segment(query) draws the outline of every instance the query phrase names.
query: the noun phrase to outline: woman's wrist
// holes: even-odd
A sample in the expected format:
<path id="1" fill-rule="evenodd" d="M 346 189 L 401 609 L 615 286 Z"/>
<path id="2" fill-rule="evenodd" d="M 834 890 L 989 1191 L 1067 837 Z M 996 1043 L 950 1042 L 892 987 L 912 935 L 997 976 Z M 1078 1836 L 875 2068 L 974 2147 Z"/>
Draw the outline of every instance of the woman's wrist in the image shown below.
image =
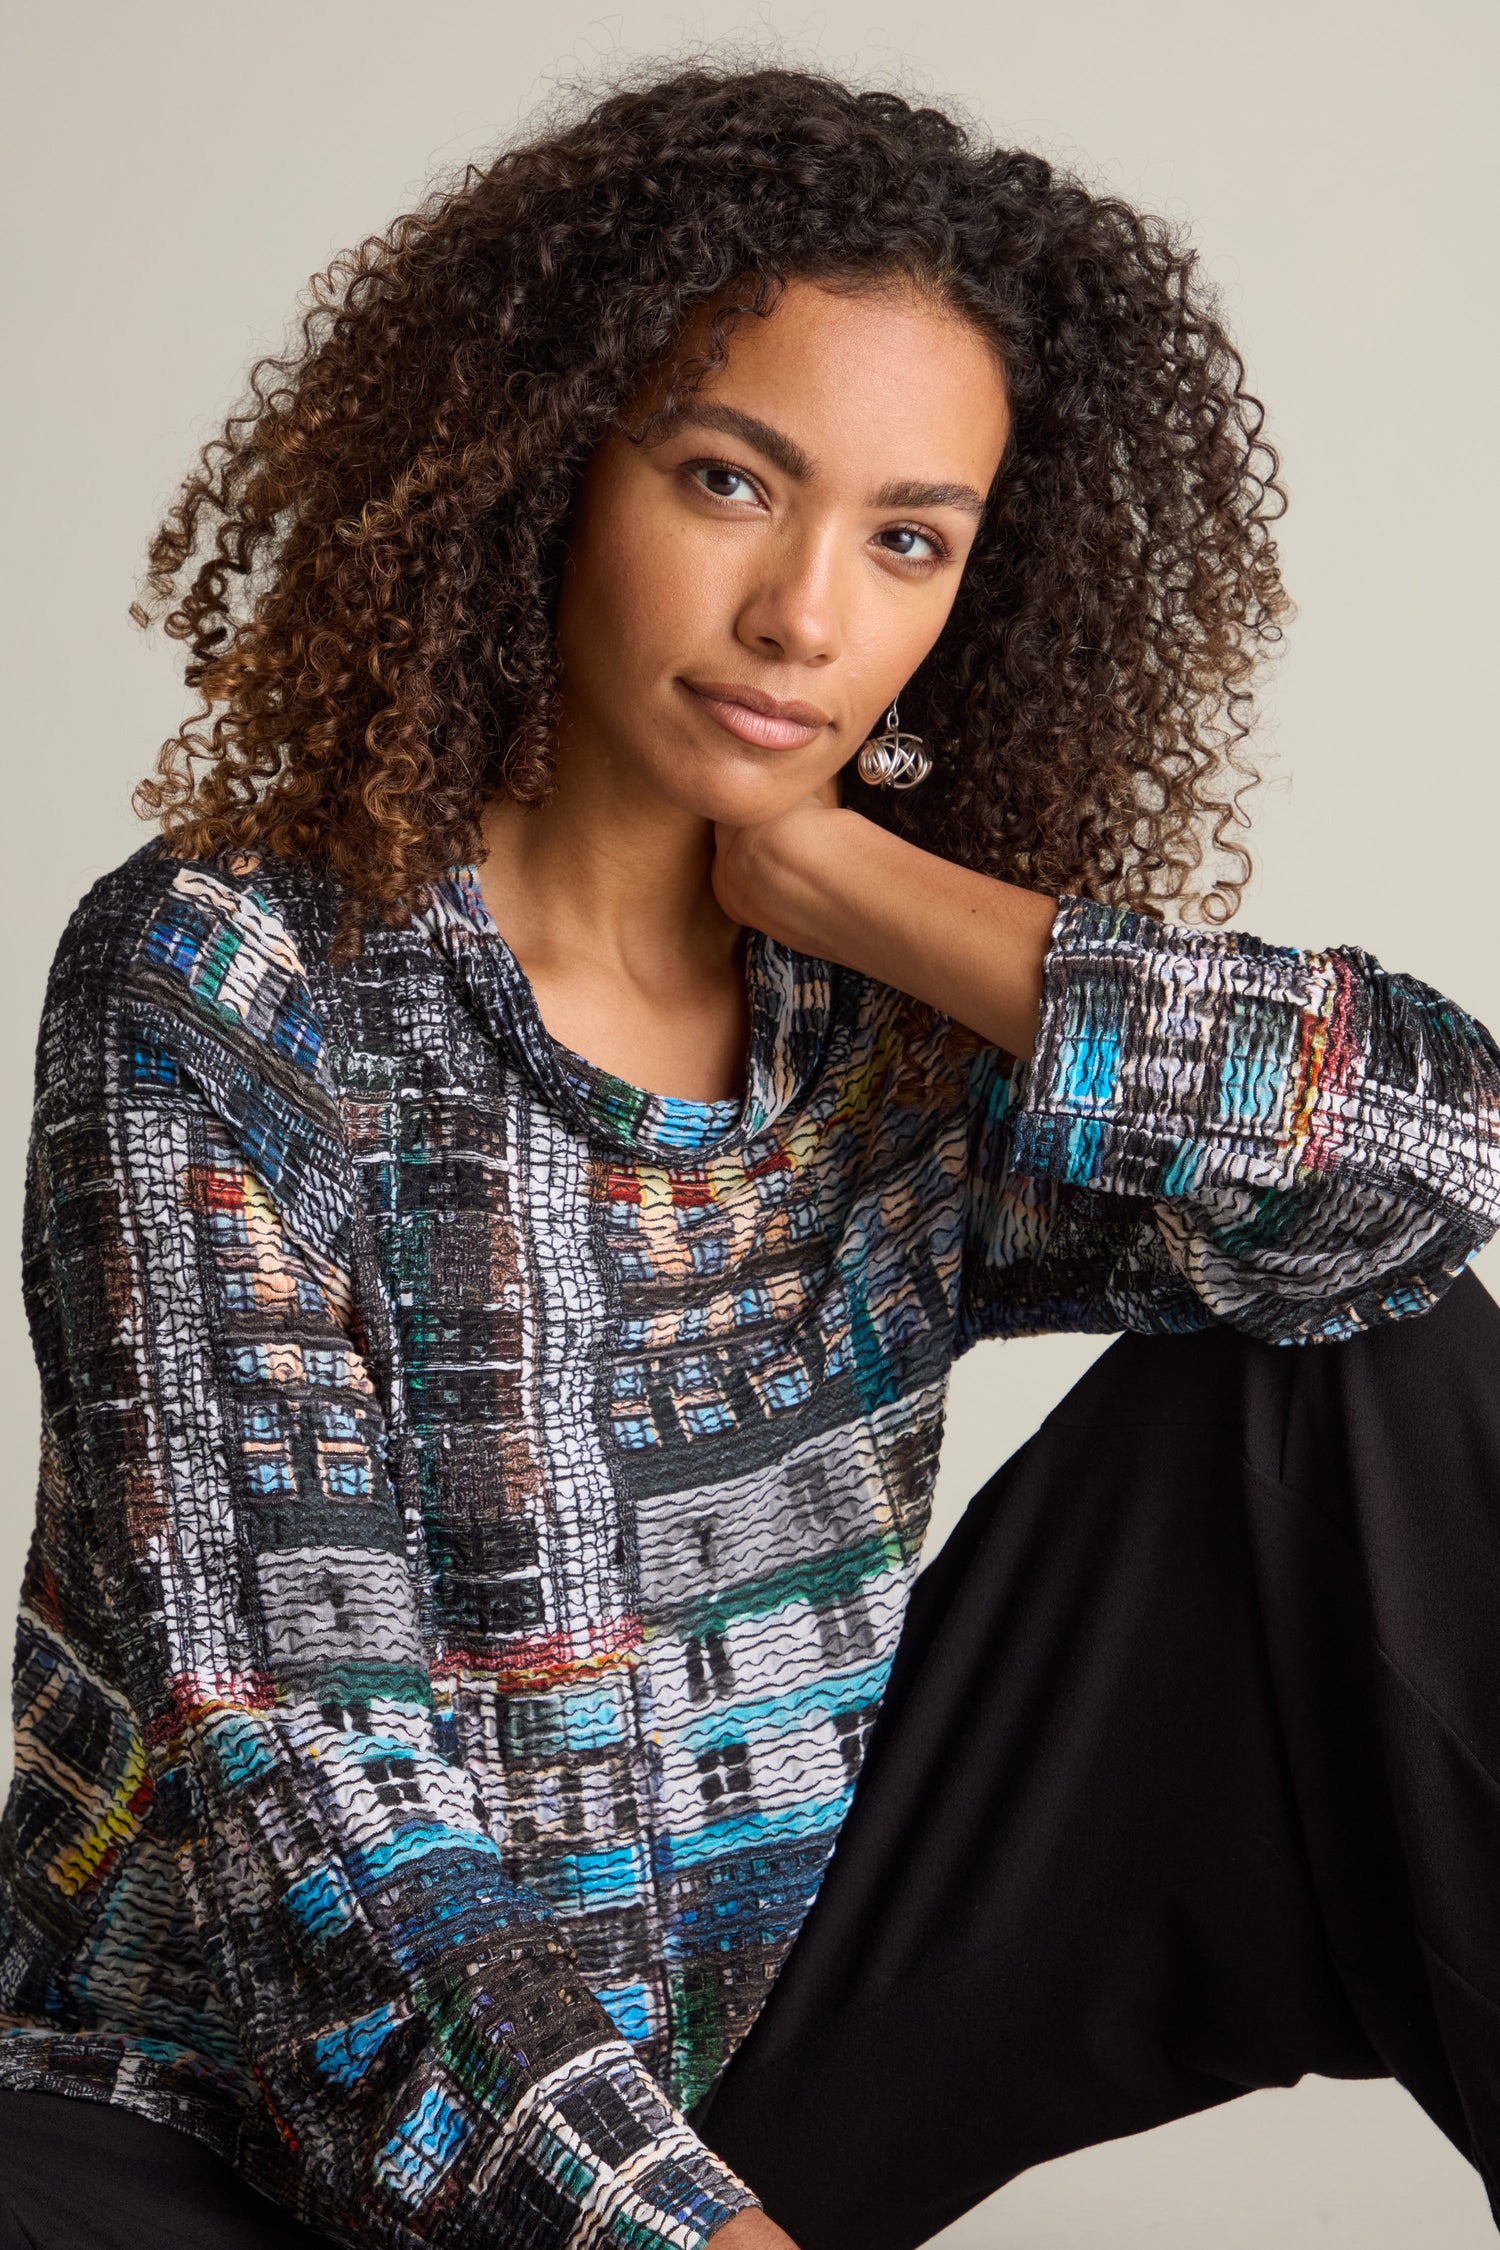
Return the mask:
<path id="1" fill-rule="evenodd" d="M 796 2250 L 796 2246 L 789 2235 L 757 2204 L 743 2209 L 714 2232 L 710 2239 L 715 2250 Z"/>
<path id="2" fill-rule="evenodd" d="M 894 843 L 900 852 L 909 849 L 863 816 L 844 807 L 819 805 L 803 808 L 758 830 L 744 831 L 747 919 L 793 949 L 858 969 L 869 920 L 869 901 L 878 889 L 876 870 L 881 844 Z"/>

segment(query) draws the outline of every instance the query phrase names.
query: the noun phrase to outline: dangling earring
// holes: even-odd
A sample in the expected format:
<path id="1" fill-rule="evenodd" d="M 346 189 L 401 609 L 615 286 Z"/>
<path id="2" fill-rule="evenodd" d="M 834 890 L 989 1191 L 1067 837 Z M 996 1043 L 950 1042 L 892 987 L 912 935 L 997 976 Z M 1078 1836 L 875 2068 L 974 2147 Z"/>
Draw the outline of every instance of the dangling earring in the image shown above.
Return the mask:
<path id="1" fill-rule="evenodd" d="M 910 788 L 921 782 L 931 770 L 931 759 L 920 736 L 900 731 L 897 702 L 894 698 L 887 714 L 884 731 L 867 739 L 856 757 L 856 770 L 863 781 L 874 787 Z"/>

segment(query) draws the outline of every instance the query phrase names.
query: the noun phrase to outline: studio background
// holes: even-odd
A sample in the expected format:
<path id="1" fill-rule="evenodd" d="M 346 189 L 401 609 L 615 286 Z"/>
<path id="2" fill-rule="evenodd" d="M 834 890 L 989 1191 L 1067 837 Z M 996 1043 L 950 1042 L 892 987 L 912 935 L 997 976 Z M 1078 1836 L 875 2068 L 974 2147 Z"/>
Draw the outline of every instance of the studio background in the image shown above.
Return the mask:
<path id="1" fill-rule="evenodd" d="M 1261 936 L 1300 944 L 1355 943 L 1438 986 L 1498 1030 L 1493 687 L 1497 484 L 1494 102 L 1500 17 L 1488 0 L 1260 0 L 1030 0 L 848 0 L 678 13 L 637 0 L 603 16 L 578 0 L 533 9 L 508 0 L 262 0 L 251 10 L 207 0 L 55 0 L 11 12 L 4 295 L 9 471 L 3 923 L 5 1078 L 0 1094 L 0 1642 L 6 1657 L 36 1473 L 37 1385 L 18 1294 L 21 1188 L 37 1017 L 47 962 L 78 896 L 151 832 L 129 812 L 129 791 L 185 708 L 174 646 L 127 623 L 146 538 L 197 444 L 210 435 L 254 354 L 280 344 L 298 291 L 331 255 L 417 201 L 430 174 L 489 148 L 566 79 L 715 47 L 820 64 L 944 101 L 1192 229 L 1265 401 L 1293 506 L 1281 532 L 1285 575 L 1300 612 L 1267 682 L 1260 744 L 1272 778 L 1254 797 L 1257 874 L 1238 920 Z M 943 2236 L 944 2250 L 1479 2249 L 1497 2240 L 1475 2177 L 1397 2088 L 1310 2081 L 1031 2173 Z M 1065 1337 L 980 1347 L 956 1373 L 933 1539 L 1102 1347 Z M 1479 1270 L 1500 1295 L 1500 1249 Z"/>

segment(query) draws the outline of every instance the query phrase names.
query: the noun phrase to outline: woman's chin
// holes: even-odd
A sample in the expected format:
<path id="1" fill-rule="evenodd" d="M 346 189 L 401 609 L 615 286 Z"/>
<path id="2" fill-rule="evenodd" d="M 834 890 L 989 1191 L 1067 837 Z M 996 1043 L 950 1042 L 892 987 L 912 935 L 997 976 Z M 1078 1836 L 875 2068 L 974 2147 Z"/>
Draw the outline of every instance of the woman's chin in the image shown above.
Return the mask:
<path id="1" fill-rule="evenodd" d="M 678 800 L 708 822 L 733 828 L 760 826 L 780 816 L 815 793 L 825 777 L 820 773 L 763 771 L 705 777 Z"/>

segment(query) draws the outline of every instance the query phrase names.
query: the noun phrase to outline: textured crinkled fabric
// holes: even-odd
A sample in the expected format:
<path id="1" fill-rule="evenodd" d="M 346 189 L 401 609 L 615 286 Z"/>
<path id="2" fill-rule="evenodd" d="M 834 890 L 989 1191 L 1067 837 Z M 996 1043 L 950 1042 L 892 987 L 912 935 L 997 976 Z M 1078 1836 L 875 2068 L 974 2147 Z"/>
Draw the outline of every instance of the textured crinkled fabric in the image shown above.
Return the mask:
<path id="1" fill-rule="evenodd" d="M 1181 1331 L 1221 1320 L 1290 1344 L 1427 1308 L 1500 1221 L 1500 1055 L 1460 1009 L 1350 949 L 1307 954 L 1064 899 L 1053 931 L 1039 1044 L 1024 1069 L 915 1001 L 751 936 L 752 1041 L 744 1100 L 701 1105 L 634 1089 L 551 1041 L 470 869 L 456 867 L 407 929 L 375 924 L 357 961 L 329 962 L 338 897 L 324 870 L 264 855 L 183 864 L 152 842 L 89 891 L 58 945 L 41 1024 L 25 1212 L 24 1287 L 42 1385 L 41 1476 L 17 1650 L 17 1771 L 0 1841 L 0 2084 L 106 2099 L 197 2133 L 305 2221 L 351 2244 L 693 2249 L 750 2196 L 684 2122 L 751 2025 L 812 1901 L 854 1788 L 925 1530 L 951 1361 L 981 1336 L 1054 1329 Z"/>

